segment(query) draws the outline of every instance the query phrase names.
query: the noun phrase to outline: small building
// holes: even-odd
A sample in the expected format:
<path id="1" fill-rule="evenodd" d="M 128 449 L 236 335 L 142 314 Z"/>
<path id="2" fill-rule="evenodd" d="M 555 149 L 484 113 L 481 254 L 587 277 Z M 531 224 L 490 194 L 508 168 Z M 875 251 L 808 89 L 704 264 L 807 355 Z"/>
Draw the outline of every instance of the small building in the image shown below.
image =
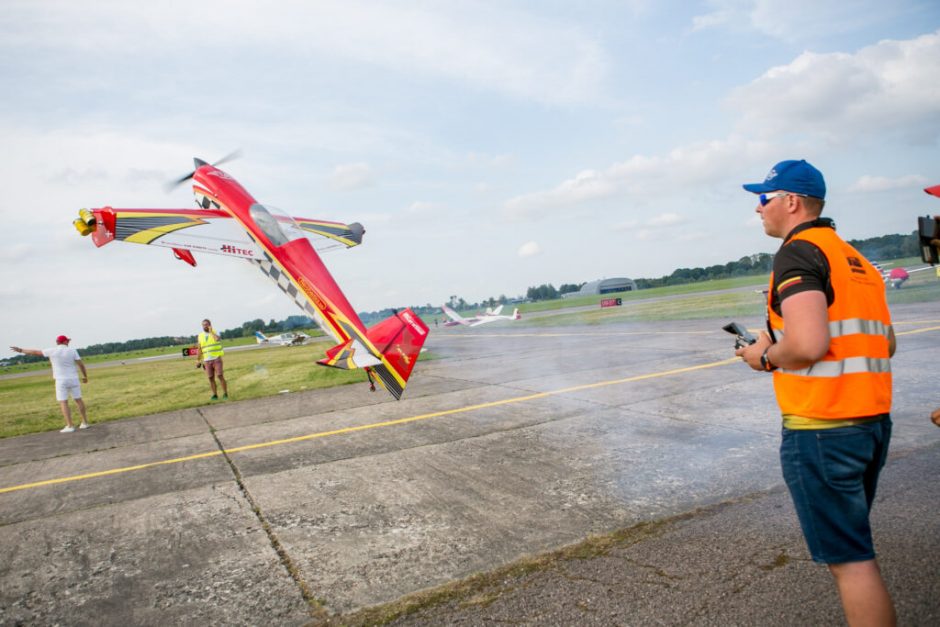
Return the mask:
<path id="1" fill-rule="evenodd" d="M 589 282 L 582 286 L 580 291 L 564 295 L 567 297 L 572 297 L 590 295 L 598 295 L 630 291 L 634 291 L 638 289 L 635 281 L 628 278 L 610 278 Z"/>

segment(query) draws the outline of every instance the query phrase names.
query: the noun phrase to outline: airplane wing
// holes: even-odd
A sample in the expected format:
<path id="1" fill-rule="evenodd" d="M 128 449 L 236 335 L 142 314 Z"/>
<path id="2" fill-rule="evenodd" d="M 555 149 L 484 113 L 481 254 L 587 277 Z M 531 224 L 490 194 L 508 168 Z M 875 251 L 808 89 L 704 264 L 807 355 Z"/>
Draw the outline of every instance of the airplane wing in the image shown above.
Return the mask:
<path id="1" fill-rule="evenodd" d="M 461 316 L 456 312 L 447 306 L 443 304 L 442 310 L 454 323 L 458 324 L 467 325 L 471 322 Z M 447 323 L 445 323 L 446 326 L 451 326 Z"/>
<path id="2" fill-rule="evenodd" d="M 485 317 L 473 319 L 469 326 L 473 327 L 497 321 L 506 318 L 503 316 L 496 317 L 494 316 L 487 316 Z"/>
<path id="3" fill-rule="evenodd" d="M 294 220 L 298 225 L 303 230 L 335 241 L 347 247 L 347 248 L 361 244 L 364 229 L 360 223 L 345 224 L 343 223 L 295 217 Z"/>
<path id="4" fill-rule="evenodd" d="M 186 209 L 119 209 L 106 207 L 92 210 L 95 222 L 95 231 L 91 234 L 95 245 L 99 247 L 116 240 L 140 244 L 160 246 L 180 250 L 217 254 L 253 259 L 263 257 L 263 252 L 228 214 L 222 210 Z"/>
<path id="5" fill-rule="evenodd" d="M 93 242 L 100 247 L 114 240 L 172 248 L 179 256 L 179 250 L 255 259 L 264 258 L 263 251 L 227 212 L 216 209 L 140 209 L 105 207 L 81 212 L 79 221 L 91 222 Z M 359 223 L 348 224 L 305 218 L 293 218 L 304 231 L 326 238 L 329 243 L 337 242 L 347 247 L 358 245 L 361 241 L 364 230 Z M 323 240 L 312 240 L 315 249 L 322 246 Z"/>
<path id="6" fill-rule="evenodd" d="M 502 311 L 503 305 L 499 305 L 494 309 L 492 310 L 491 315 L 496 316 L 500 315 L 501 311 Z"/>

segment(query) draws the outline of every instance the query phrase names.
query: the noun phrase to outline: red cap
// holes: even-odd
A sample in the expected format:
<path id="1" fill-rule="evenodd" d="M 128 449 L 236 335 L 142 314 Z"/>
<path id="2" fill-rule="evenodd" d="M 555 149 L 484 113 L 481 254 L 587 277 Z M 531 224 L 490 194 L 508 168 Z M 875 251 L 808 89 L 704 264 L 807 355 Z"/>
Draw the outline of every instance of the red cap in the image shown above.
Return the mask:
<path id="1" fill-rule="evenodd" d="M 70 340 L 71 339 L 64 335 L 59 335 L 56 339 L 56 343 L 59 344 L 63 344 L 69 342 Z"/>

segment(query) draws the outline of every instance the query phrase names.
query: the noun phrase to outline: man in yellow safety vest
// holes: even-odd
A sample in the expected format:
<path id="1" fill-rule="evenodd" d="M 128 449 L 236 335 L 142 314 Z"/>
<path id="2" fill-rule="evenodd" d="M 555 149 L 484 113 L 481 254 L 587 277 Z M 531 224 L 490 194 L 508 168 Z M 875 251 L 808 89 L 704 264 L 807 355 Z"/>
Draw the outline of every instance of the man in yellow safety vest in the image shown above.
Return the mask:
<path id="1" fill-rule="evenodd" d="M 215 378 L 217 377 L 222 387 L 222 399 L 228 398 L 226 381 L 223 372 L 223 351 L 219 336 L 212 328 L 210 320 L 204 319 L 202 323 L 203 332 L 198 334 L 198 344 L 197 367 L 203 367 L 208 377 L 212 393 L 211 400 L 219 400 Z"/>

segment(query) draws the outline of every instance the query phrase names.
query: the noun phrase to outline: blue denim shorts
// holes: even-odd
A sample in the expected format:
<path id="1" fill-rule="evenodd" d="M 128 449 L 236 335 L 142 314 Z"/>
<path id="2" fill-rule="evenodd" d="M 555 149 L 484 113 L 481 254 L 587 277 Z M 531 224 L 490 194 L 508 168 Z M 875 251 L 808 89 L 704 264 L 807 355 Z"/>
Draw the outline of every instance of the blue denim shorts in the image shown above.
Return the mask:
<path id="1" fill-rule="evenodd" d="M 869 514 L 875 495 L 879 474 L 886 460 L 892 425 L 887 414 L 883 419 L 845 427 L 817 430 L 792 430 L 784 428 L 780 451 L 782 471 L 793 501 L 807 545 L 814 561 L 827 564 L 834 564 L 869 560 L 875 557 L 869 521 Z"/>

